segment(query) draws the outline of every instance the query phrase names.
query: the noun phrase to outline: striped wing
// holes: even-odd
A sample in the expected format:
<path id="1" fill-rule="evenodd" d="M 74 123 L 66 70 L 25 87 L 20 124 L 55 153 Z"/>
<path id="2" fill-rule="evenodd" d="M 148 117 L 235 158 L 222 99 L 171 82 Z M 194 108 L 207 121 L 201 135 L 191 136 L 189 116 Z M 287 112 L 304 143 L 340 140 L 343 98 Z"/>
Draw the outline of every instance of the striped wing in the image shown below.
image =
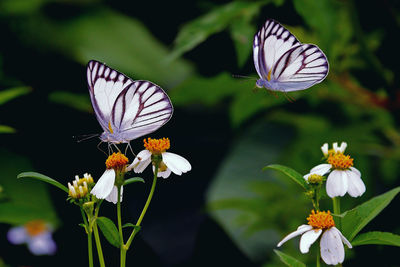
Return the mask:
<path id="1" fill-rule="evenodd" d="M 293 91 L 306 89 L 313 85 L 322 81 L 328 73 L 329 67 L 327 59 L 323 52 L 315 45 L 309 44 L 301 44 L 294 35 L 273 19 L 268 19 L 265 24 L 255 36 L 253 46 L 255 67 L 260 77 L 272 84 L 275 90 L 288 91 Z"/>
<path id="2" fill-rule="evenodd" d="M 149 81 L 135 81 L 124 89 L 117 98 L 112 109 L 112 116 L 111 120 L 114 129 L 118 131 L 124 139 L 131 140 L 150 133 L 156 130 L 166 123 L 171 117 L 173 112 L 173 108 L 170 100 L 167 94 L 160 87 Z"/>
<path id="3" fill-rule="evenodd" d="M 134 82 L 131 79 L 120 72 L 110 68 L 104 64 L 94 60 L 90 60 L 87 66 L 87 79 L 91 102 L 97 118 L 104 131 L 109 131 L 109 125 L 112 109 L 117 98 L 124 88 L 125 88 Z"/>

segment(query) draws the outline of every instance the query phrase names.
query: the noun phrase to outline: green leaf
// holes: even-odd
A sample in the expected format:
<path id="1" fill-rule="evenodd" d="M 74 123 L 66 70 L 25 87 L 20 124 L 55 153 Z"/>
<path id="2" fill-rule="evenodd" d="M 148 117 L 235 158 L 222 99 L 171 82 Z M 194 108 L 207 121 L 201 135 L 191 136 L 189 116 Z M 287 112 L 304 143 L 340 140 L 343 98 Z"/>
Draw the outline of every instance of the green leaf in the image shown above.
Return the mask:
<path id="1" fill-rule="evenodd" d="M 211 35 L 220 32 L 230 25 L 231 22 L 241 20 L 250 14 L 255 14 L 259 9 L 261 5 L 261 2 L 253 2 L 235 1 L 213 9 L 208 13 L 193 20 L 184 25 L 176 37 L 174 50 L 171 54 L 171 58 L 173 59 L 192 49 L 196 46 L 204 41 Z"/>
<path id="2" fill-rule="evenodd" d="M 81 111 L 88 112 L 92 112 L 92 107 L 89 99 L 89 95 L 87 94 L 78 94 L 65 91 L 58 91 L 51 93 L 49 96 L 49 100 L 56 103 L 65 105 Z"/>
<path id="3" fill-rule="evenodd" d="M 138 226 L 131 223 L 127 223 L 123 225 L 122 228 L 125 228 L 132 227 L 136 229 L 138 230 L 136 231 L 140 231 L 141 227 L 142 226 Z"/>
<path id="4" fill-rule="evenodd" d="M 282 262 L 288 266 L 293 267 L 306 267 L 306 265 L 300 261 L 293 257 L 282 252 L 278 250 L 274 249 L 274 251 L 279 257 Z"/>
<path id="5" fill-rule="evenodd" d="M 130 178 L 125 180 L 123 185 L 127 185 L 132 183 L 139 182 L 145 183 L 144 179 L 140 177 L 132 177 L 134 178 Z"/>
<path id="6" fill-rule="evenodd" d="M 26 181 L 21 181 L 15 178 L 20 173 L 25 169 L 33 169 L 33 168 L 29 161 L 25 158 L 3 149 L 0 149 L 1 186 L 5 197 L 4 201 L 0 202 L 0 222 L 15 225 L 20 225 L 32 220 L 42 220 L 50 224 L 56 230 L 60 223 L 48 190 L 48 186 L 43 183 L 39 183 L 33 179 L 26 179 Z"/>
<path id="7" fill-rule="evenodd" d="M 101 231 L 109 243 L 114 246 L 118 248 L 120 247 L 120 242 L 119 233 L 116 226 L 115 225 L 111 220 L 105 217 L 99 217 L 95 220 L 98 225 Z"/>
<path id="8" fill-rule="evenodd" d="M 368 245 L 383 245 L 400 246 L 400 235 L 392 234 L 394 233 L 384 232 L 374 231 L 372 232 L 363 233 L 361 234 L 356 236 L 351 243 L 353 246 Z"/>
<path id="9" fill-rule="evenodd" d="M 0 105 L 1 105 L 19 96 L 29 93 L 31 90 L 31 88 L 26 86 L 22 86 L 20 87 L 16 87 L 0 91 Z"/>
<path id="10" fill-rule="evenodd" d="M 69 192 L 68 188 L 57 181 L 49 177 L 39 173 L 35 172 L 22 172 L 24 173 L 20 173 L 17 177 L 18 179 L 23 178 L 31 178 L 35 179 L 48 183 L 61 189 L 68 194 Z"/>
<path id="11" fill-rule="evenodd" d="M 396 187 L 388 192 L 373 198 L 367 201 L 351 210 L 347 211 L 343 213 L 342 224 L 342 233 L 346 236 L 349 241 L 352 241 L 356 234 L 360 231 L 374 218 L 385 208 L 400 191 L 400 187 Z"/>
<path id="12" fill-rule="evenodd" d="M 5 125 L 0 125 L 0 133 L 15 133 L 16 131 L 15 129 L 9 126 Z"/>
<path id="13" fill-rule="evenodd" d="M 295 182 L 301 186 L 306 190 L 308 190 L 309 186 L 301 174 L 289 167 L 277 164 L 271 164 L 273 165 L 269 165 L 263 168 L 263 171 L 267 169 L 270 169 L 277 170 L 283 173 L 293 180 Z"/>

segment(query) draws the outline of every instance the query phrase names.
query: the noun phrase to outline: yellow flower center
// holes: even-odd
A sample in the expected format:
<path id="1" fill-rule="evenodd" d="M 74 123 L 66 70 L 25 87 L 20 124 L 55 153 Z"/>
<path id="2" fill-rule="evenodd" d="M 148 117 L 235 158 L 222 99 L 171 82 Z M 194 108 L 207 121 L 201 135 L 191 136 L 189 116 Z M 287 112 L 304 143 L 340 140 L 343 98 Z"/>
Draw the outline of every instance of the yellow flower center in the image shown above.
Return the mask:
<path id="1" fill-rule="evenodd" d="M 144 141 L 144 147 L 153 154 L 160 154 L 163 152 L 164 152 L 170 148 L 170 142 L 169 138 L 155 139 L 149 138 L 146 140 L 147 139 L 142 140 Z"/>
<path id="2" fill-rule="evenodd" d="M 127 157 L 123 154 L 120 152 L 116 153 L 114 152 L 113 154 L 108 157 L 106 161 L 106 165 L 107 169 L 120 169 L 124 167 L 129 161 Z"/>
<path id="3" fill-rule="evenodd" d="M 317 211 L 316 214 L 314 210 L 312 210 L 311 213 L 307 219 L 309 225 L 313 227 L 315 229 L 328 229 L 335 226 L 335 224 L 332 216 L 330 213 L 330 211 L 325 212 L 323 211 Z"/>
<path id="4" fill-rule="evenodd" d="M 327 162 L 332 165 L 334 169 L 339 169 L 344 170 L 348 169 L 353 166 L 353 161 L 354 159 L 349 156 L 351 155 L 343 155 L 345 154 L 338 152 L 340 153 L 330 153 L 328 157 Z"/>
<path id="5" fill-rule="evenodd" d="M 312 184 L 322 183 L 323 181 L 323 176 L 316 174 L 312 174 L 308 177 L 308 181 L 311 185 Z"/>
<path id="6" fill-rule="evenodd" d="M 30 236 L 35 236 L 40 234 L 44 232 L 47 228 L 46 224 L 41 220 L 34 220 L 25 224 L 25 228 L 27 232 Z"/>

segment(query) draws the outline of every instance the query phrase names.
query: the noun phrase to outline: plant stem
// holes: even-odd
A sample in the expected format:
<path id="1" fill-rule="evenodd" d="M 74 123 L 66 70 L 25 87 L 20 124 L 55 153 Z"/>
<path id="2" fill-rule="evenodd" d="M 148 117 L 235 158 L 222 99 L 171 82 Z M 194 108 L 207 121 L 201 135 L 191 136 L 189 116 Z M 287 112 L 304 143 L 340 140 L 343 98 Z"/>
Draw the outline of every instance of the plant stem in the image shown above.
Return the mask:
<path id="1" fill-rule="evenodd" d="M 320 253 L 318 250 L 316 261 L 316 267 L 320 267 Z"/>
<path id="2" fill-rule="evenodd" d="M 102 249 L 100 240 L 98 231 L 97 224 L 95 221 L 93 224 L 93 230 L 94 232 L 96 245 L 99 259 L 99 262 L 101 267 L 105 267 L 104 259 Z"/>
<path id="3" fill-rule="evenodd" d="M 120 200 L 121 194 L 121 186 L 117 186 L 117 216 L 118 228 L 120 240 L 120 265 L 121 267 L 125 267 L 126 256 L 126 252 L 127 250 L 124 244 L 122 228 L 121 209 L 121 204 Z"/>
<path id="4" fill-rule="evenodd" d="M 85 224 L 86 228 L 85 230 L 88 236 L 88 257 L 89 267 L 93 267 L 93 258 L 92 241 L 92 232 L 89 228 L 89 225 L 84 212 L 81 206 L 80 209 L 84 224 Z"/>
<path id="5" fill-rule="evenodd" d="M 335 215 L 339 215 L 341 214 L 340 207 L 340 199 L 339 197 L 335 197 L 332 199 L 333 203 L 333 210 Z M 341 217 L 337 216 L 336 219 L 337 228 L 341 231 Z"/>
<path id="6" fill-rule="evenodd" d="M 155 165 L 153 181 L 151 189 L 144 207 L 138 220 L 136 224 L 136 226 L 140 226 L 141 223 L 144 217 L 149 206 L 155 190 L 157 180 L 157 176 L 158 172 L 159 162 L 156 162 Z M 126 248 L 126 250 L 128 250 L 134 238 L 138 231 L 138 227 L 135 227 L 130 236 L 125 246 Z"/>

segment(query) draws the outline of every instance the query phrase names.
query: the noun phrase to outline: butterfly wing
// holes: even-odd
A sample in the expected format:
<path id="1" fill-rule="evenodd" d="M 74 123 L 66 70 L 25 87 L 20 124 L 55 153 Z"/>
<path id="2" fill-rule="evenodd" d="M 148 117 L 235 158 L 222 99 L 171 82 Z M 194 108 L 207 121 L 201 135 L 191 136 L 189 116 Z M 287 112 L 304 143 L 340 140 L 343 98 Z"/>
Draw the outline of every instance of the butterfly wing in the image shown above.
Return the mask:
<path id="1" fill-rule="evenodd" d="M 306 89 L 313 85 L 322 81 L 328 73 L 329 67 L 327 59 L 323 52 L 315 45 L 309 44 L 301 44 L 294 35 L 273 19 L 268 19 L 263 27 L 255 36 L 253 47 L 254 53 L 254 61 L 256 69 L 261 78 L 269 82 L 273 90 L 278 90 L 287 92 Z"/>
<path id="2" fill-rule="evenodd" d="M 97 118 L 104 131 L 109 132 L 109 124 L 111 117 L 111 111 L 118 96 L 119 96 L 123 89 L 133 83 L 131 79 L 120 72 L 110 68 L 104 64 L 94 60 L 90 60 L 87 66 L 87 79 L 91 102 Z"/>
<path id="3" fill-rule="evenodd" d="M 113 126 L 123 140 L 131 140 L 150 133 L 156 130 L 166 123 L 171 118 L 173 111 L 172 104 L 167 94 L 158 86 L 152 82 L 139 80 L 134 82 L 123 89 L 123 90 L 118 96 L 111 111 L 111 119 Z"/>

